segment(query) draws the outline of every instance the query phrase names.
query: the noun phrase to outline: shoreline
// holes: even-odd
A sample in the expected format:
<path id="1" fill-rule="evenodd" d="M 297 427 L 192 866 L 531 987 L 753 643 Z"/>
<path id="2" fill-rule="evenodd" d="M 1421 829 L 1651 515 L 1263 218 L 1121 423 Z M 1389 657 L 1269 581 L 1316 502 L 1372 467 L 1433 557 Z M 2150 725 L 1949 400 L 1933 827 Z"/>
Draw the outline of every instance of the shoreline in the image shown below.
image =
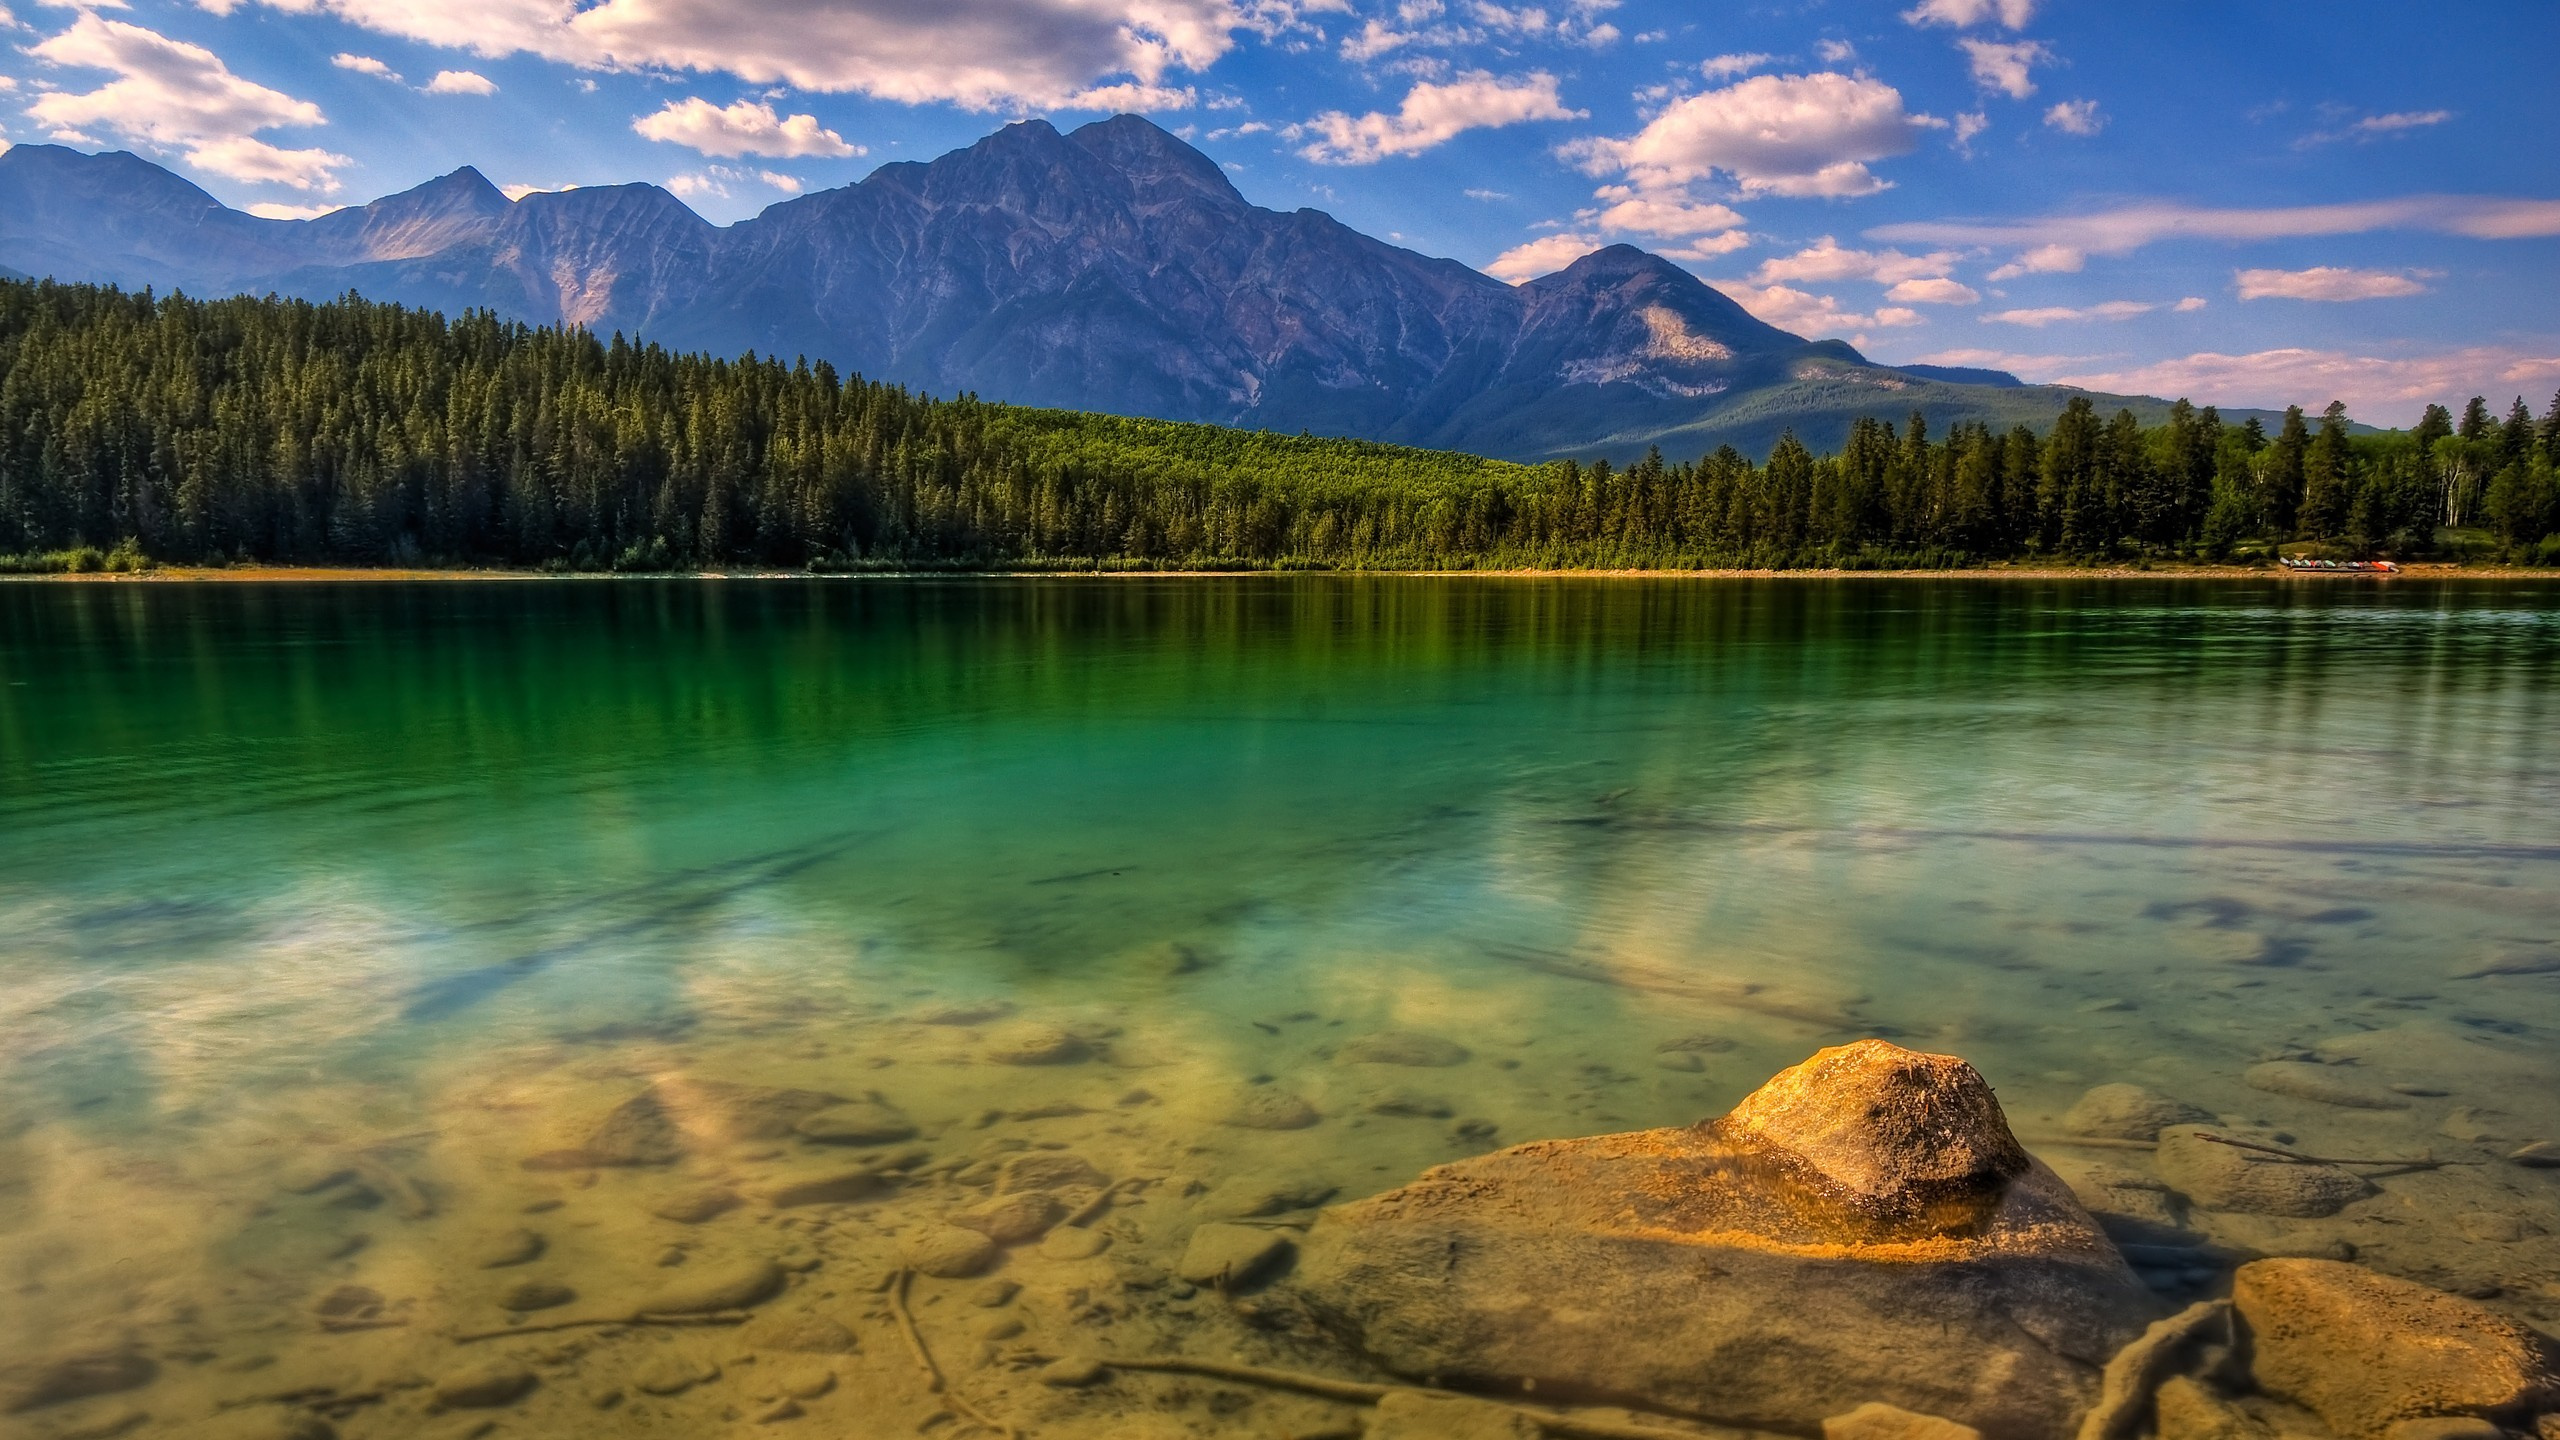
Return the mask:
<path id="1" fill-rule="evenodd" d="M 922 579 L 1101 580 L 1339 577 L 1549 580 L 1593 579 L 1770 580 L 2279 580 L 2309 583 L 2343 581 L 2390 583 L 2411 580 L 2560 580 L 2560 569 L 2507 566 L 2470 566 L 2449 562 L 2411 562 L 2394 574 L 2301 572 L 2274 567 L 2225 565 L 2101 566 L 1991 565 L 1967 569 L 1855 570 L 1828 568 L 1786 569 L 1146 570 L 933 570 L 820 573 L 792 570 L 719 570 L 636 573 L 555 573 L 518 569 L 423 569 L 273 566 L 211 568 L 172 566 L 137 572 L 0 574 L 0 582 L 284 584 L 330 583 L 708 581 L 824 581 Z"/>

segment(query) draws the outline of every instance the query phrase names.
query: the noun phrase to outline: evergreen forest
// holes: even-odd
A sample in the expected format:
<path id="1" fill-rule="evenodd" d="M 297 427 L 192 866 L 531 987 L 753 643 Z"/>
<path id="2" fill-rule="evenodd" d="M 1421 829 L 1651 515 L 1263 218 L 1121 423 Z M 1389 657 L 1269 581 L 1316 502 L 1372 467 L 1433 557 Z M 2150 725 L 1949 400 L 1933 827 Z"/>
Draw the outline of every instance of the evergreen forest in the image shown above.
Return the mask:
<path id="1" fill-rule="evenodd" d="M 2537 420 L 2521 397 L 2500 417 L 2482 397 L 2402 431 L 2352 434 L 2343 407 L 2290 412 L 2274 433 L 2181 403 L 2155 428 L 2074 398 L 2044 431 L 1861 420 L 1839 454 L 1816 456 L 1788 436 L 1760 463 L 1728 447 L 1696 459 L 1528 465 L 1360 442 L 925 397 L 807 363 L 694 356 L 474 313 L 456 317 L 358 300 L 196 299 L 0 280 L 0 566 L 17 569 L 129 568 L 159 563 L 535 567 L 550 570 L 792 569 L 1921 567 L 2031 558 L 2064 563 L 2267 557 L 2280 545 L 2338 556 L 2459 554 L 2560 563 L 2560 395 Z"/>

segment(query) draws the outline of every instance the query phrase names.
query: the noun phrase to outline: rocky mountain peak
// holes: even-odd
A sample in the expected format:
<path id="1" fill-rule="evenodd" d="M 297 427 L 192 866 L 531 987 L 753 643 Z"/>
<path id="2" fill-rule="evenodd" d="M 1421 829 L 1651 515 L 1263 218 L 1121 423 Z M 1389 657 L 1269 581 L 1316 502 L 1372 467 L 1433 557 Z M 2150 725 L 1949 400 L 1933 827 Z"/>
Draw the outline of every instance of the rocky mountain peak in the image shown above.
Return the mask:
<path id="1" fill-rule="evenodd" d="M 2059 408 L 2029 388 L 1996 389 L 1870 365 L 1843 342 L 1811 343 L 1761 321 L 1675 263 L 1628 245 L 1609 246 L 1519 287 L 1363 234 L 1316 209 L 1284 213 L 1251 204 L 1213 159 L 1141 116 L 1120 115 L 1071 130 L 1029 118 L 928 162 L 884 164 L 859 184 L 797 197 L 729 227 L 714 226 L 658 185 L 603 186 L 508 199 L 470 166 L 370 204 L 300 223 L 253 219 L 144 159 L 27 145 L 0 155 L 0 266 L 63 279 L 326 298 L 348 292 L 446 311 L 483 307 L 536 323 L 576 323 L 686 349 L 804 356 L 933 393 L 1454 448 L 1513 458 L 1638 452 L 1655 441 L 1694 454 L 1725 440 L 1761 449 L 1790 427 L 1814 444 L 1834 443 L 1852 415 L 1930 407 L 1933 423 L 1989 413 L 2005 424 Z"/>
<path id="2" fill-rule="evenodd" d="M 1245 208 L 1248 204 L 1217 164 L 1206 155 L 1141 116 L 1125 114 L 1081 127 L 1065 137 L 1128 179 L 1141 206 L 1159 205 L 1193 197 L 1223 206 Z"/>

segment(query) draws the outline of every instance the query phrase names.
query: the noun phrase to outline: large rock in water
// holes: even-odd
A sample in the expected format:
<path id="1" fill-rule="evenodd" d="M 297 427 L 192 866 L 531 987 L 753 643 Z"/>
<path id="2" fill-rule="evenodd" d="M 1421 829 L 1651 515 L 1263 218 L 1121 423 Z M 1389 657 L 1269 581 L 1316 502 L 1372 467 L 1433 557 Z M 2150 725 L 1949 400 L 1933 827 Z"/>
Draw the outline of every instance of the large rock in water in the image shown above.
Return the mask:
<path id="1" fill-rule="evenodd" d="M 1293 1285 L 1318 1319 L 1392 1372 L 1468 1388 L 1622 1405 L 1798 1433 L 1872 1400 L 1970 1425 L 1996 1440 L 2037 1440 L 2063 1433 L 2095 1396 L 2102 1364 L 2152 1317 L 2156 1304 L 2059 1178 L 2020 1149 L 1984 1079 L 1965 1062 L 1871 1040 L 1824 1051 L 1772 1080 L 1725 1117 L 1692 1127 L 1536 1143 L 1433 1169 L 1403 1188 L 1327 1211 L 1306 1237 Z"/>
<path id="2" fill-rule="evenodd" d="M 2437 1417 L 2479 1417 L 2526 1429 L 2533 1414 L 2560 1404 L 2560 1360 L 2543 1336 L 2467 1300 L 2341 1262 L 2300 1258 L 2259 1260 L 2240 1267 L 2232 1296 L 2252 1354 L 2252 1374 L 2261 1390 L 2311 1408 L 2339 1436 L 2379 1436 L 2400 1422 Z"/>

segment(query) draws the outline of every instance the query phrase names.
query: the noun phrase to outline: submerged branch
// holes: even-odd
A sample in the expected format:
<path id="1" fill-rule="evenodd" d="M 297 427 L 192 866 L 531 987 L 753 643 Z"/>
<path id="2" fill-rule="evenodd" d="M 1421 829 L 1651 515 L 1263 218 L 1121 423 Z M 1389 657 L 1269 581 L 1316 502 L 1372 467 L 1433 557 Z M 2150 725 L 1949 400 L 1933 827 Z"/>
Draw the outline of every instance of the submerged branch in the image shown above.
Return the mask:
<path id="1" fill-rule="evenodd" d="M 511 1326 L 500 1329 L 456 1334 L 452 1343 L 460 1344 L 532 1334 L 547 1333 L 583 1328 L 622 1326 L 660 1326 L 673 1327 L 738 1325 L 751 1318 L 748 1311 L 738 1310 L 686 1315 L 641 1313 L 622 1315 L 572 1318 Z"/>
<path id="2" fill-rule="evenodd" d="M 1374 1404 L 1395 1393 L 1465 1399 L 1510 1410 L 1537 1425 L 1548 1434 L 1572 1440 L 1698 1440 L 1700 1431 L 1601 1420 L 1566 1414 L 1434 1388 L 1346 1380 L 1283 1369 L 1181 1357 L 1105 1358 L 1100 1363 L 1111 1369 L 1186 1374 L 1292 1391 L 1352 1404 Z M 1704 1420 L 1713 1431 L 1763 1433 L 1754 1427 Z"/>
<path id="3" fill-rule="evenodd" d="M 925 1375 L 928 1390 L 942 1397 L 953 1410 L 982 1427 L 1013 1440 L 1017 1440 L 1019 1432 L 1013 1427 L 995 1419 L 950 1387 L 913 1316 L 907 1297 L 915 1271 L 903 1267 L 898 1272 L 888 1292 L 889 1303 L 911 1355 Z"/>

